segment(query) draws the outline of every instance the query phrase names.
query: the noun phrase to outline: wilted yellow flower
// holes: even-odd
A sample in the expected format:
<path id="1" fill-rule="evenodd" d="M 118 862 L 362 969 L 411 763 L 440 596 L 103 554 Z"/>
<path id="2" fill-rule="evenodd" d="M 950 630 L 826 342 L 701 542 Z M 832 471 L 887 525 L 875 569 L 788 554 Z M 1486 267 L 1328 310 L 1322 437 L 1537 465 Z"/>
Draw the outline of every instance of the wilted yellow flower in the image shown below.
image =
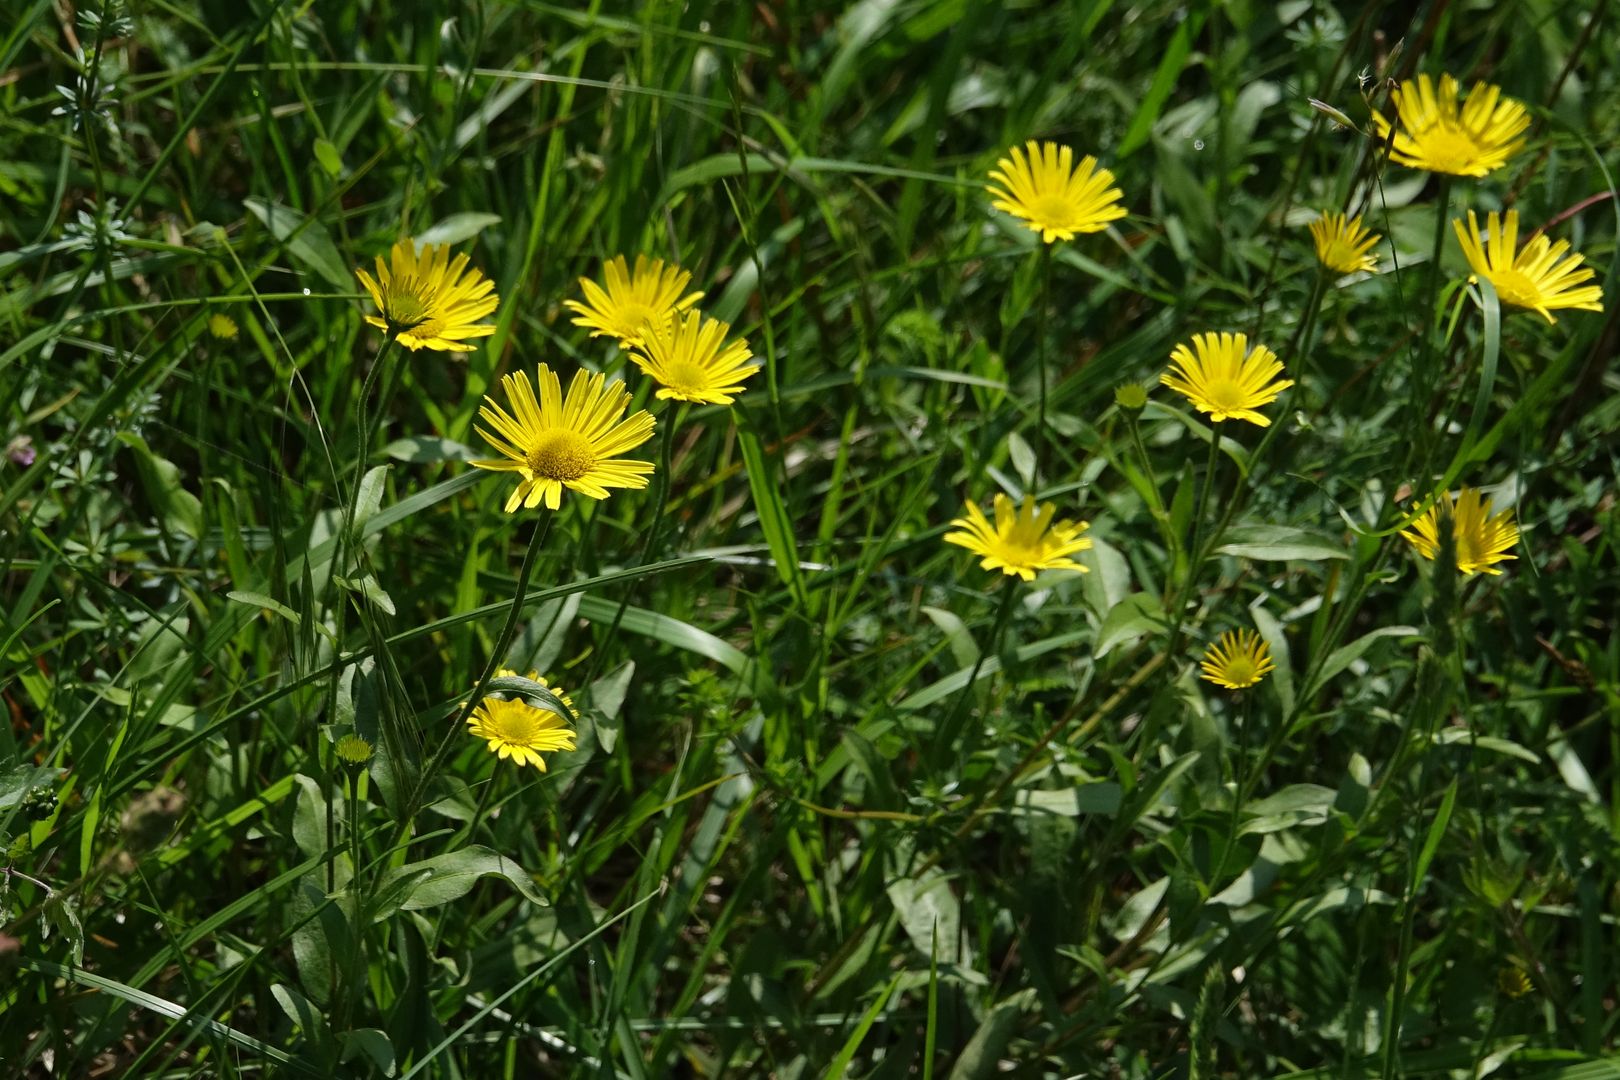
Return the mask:
<path id="1" fill-rule="evenodd" d="M 661 385 L 655 396 L 659 398 L 728 406 L 743 389 L 742 382 L 759 369 L 748 362 L 752 354 L 744 340 L 725 341 L 730 325 L 692 311 L 648 326 L 632 357 L 637 366 Z"/>
<path id="2" fill-rule="evenodd" d="M 966 503 L 966 517 L 951 521 L 960 531 L 947 533 L 943 539 L 982 556 L 981 567 L 987 570 L 1001 569 L 1005 574 L 1031 581 L 1039 570 L 1063 569 L 1087 572 L 1087 568 L 1066 557 L 1092 547 L 1091 540 L 1080 535 L 1089 527 L 1086 522 L 1054 521 L 1055 505 L 1047 502 L 1037 509 L 1034 498 L 1026 495 L 1021 506 L 1015 510 L 1012 500 L 1004 494 L 996 494 L 994 501 L 996 520 L 993 526 L 974 502 Z"/>
<path id="3" fill-rule="evenodd" d="M 481 701 L 468 718 L 470 734 L 486 741 L 489 750 L 503 759 L 511 759 L 519 765 L 533 765 L 543 772 L 548 769 L 541 753 L 576 749 L 575 732 L 559 714 L 550 709 L 537 707 L 521 699 L 505 699 L 489 696 Z"/>
<path id="4" fill-rule="evenodd" d="M 493 335 L 496 326 L 477 322 L 495 311 L 499 301 L 492 282 L 477 269 L 468 267 L 468 255 L 450 256 L 450 245 L 427 246 L 418 254 L 414 240 L 402 239 L 393 244 L 387 265 L 379 255 L 375 260 L 376 280 L 364 270 L 356 270 L 356 275 L 375 303 L 380 314 L 364 316 L 366 322 L 393 335 L 399 343 L 414 351 L 424 348 L 437 351 L 465 352 L 474 349 L 465 339 Z"/>
<path id="5" fill-rule="evenodd" d="M 231 340 L 237 337 L 239 331 L 236 322 L 227 315 L 221 312 L 215 312 L 208 317 L 207 328 L 211 336 L 220 340 Z"/>
<path id="6" fill-rule="evenodd" d="M 637 254 L 633 273 L 622 254 L 607 261 L 603 268 L 605 288 L 588 279 L 578 279 L 586 301 L 565 301 L 563 305 L 578 314 L 572 324 L 591 328 L 591 338 L 606 335 L 618 338 L 621 348 L 627 349 L 641 344 L 645 327 L 650 324 L 659 325 L 676 313 L 688 309 L 704 296 L 702 292 L 683 294 L 691 279 L 691 273 L 657 259 L 650 260 Z"/>
<path id="7" fill-rule="evenodd" d="M 1500 167 L 1525 144 L 1523 136 L 1531 119 L 1523 103 L 1502 96 L 1499 87 L 1476 82 L 1459 108 L 1457 80 L 1448 74 L 1441 77 L 1437 94 L 1432 79 L 1425 74 L 1404 82 L 1392 94 L 1400 122 L 1391 147 L 1391 159 L 1397 163 L 1433 172 L 1462 176 L 1482 177 Z M 1381 113 L 1374 113 L 1372 119 L 1380 141 L 1388 140 L 1392 125 Z"/>
<path id="8" fill-rule="evenodd" d="M 1027 153 L 1014 146 L 988 175 L 992 183 L 986 189 L 994 198 L 992 206 L 1022 220 L 1047 243 L 1072 239 L 1076 233 L 1093 233 L 1105 229 L 1108 223 L 1127 216 L 1113 172 L 1098 168 L 1096 157 L 1084 156 L 1077 169 L 1073 167 L 1073 149 L 1050 142 L 1039 144 L 1032 140 L 1027 143 Z"/>
<path id="9" fill-rule="evenodd" d="M 510 415 L 487 395 L 478 415 L 492 430 L 476 429 L 504 458 L 471 462 L 478 468 L 518 472 L 522 480 L 505 505 L 505 512 L 514 512 L 520 504 L 532 509 L 544 502 L 549 509 L 559 509 L 562 490 L 566 487 L 594 499 L 607 498 L 610 488 L 644 488 L 655 466 L 650 462 L 617 458 L 652 437 L 656 421 L 645 409 L 621 420 L 631 396 L 621 381 L 605 387 L 605 375 L 575 372 L 565 401 L 557 377 L 546 364 L 538 366 L 539 401 L 524 372 L 503 376 L 502 383 L 513 411 Z"/>
<path id="10" fill-rule="evenodd" d="M 1413 522 L 1413 530 L 1403 530 L 1401 534 L 1425 559 L 1434 560 L 1438 552 L 1441 514 L 1451 515 L 1457 569 L 1468 576 L 1478 572 L 1499 575 L 1503 572 L 1494 567 L 1494 563 L 1517 558 L 1507 552 L 1518 542 L 1519 532 L 1514 522 L 1511 507 L 1492 517 L 1492 500 L 1482 497 L 1480 490 L 1464 487 L 1454 499 L 1443 494 L 1429 510 Z"/>
<path id="11" fill-rule="evenodd" d="M 1533 988 L 1533 984 L 1526 972 L 1520 968 L 1509 965 L 1505 965 L 1498 970 L 1497 986 L 1500 992 L 1510 998 L 1517 999 L 1529 993 Z"/>
<path id="12" fill-rule="evenodd" d="M 1202 678 L 1232 690 L 1244 689 L 1259 683 L 1264 676 L 1276 669 L 1270 658 L 1269 648 L 1254 630 L 1223 633 L 1205 653 L 1201 662 Z"/>
<path id="13" fill-rule="evenodd" d="M 1359 215 L 1350 219 L 1343 213 L 1327 213 L 1309 224 L 1318 260 L 1328 269 L 1344 274 L 1359 271 L 1376 272 L 1377 260 L 1369 253 L 1381 237 L 1365 228 Z"/>
<path id="14" fill-rule="evenodd" d="M 1209 415 L 1217 422 L 1232 418 L 1242 419 L 1264 427 L 1271 421 L 1256 410 L 1274 401 L 1283 390 L 1295 384 L 1292 380 L 1270 381 L 1284 369 L 1268 346 L 1258 344 L 1249 352 L 1246 334 L 1208 333 L 1193 335 L 1191 349 L 1185 344 L 1178 344 L 1171 354 L 1172 370 L 1161 375 L 1160 382 L 1184 395 L 1196 409 Z"/>
<path id="15" fill-rule="evenodd" d="M 1550 323 L 1556 323 L 1552 309 L 1603 311 L 1601 286 L 1584 284 L 1596 276 L 1590 267 L 1582 267 L 1583 255 L 1571 253 L 1569 241 L 1561 240 L 1555 244 L 1544 234 L 1534 237 L 1521 251 L 1517 250 L 1518 211 L 1508 210 L 1504 222 L 1494 210 L 1488 215 L 1486 232 L 1482 237 L 1474 211 L 1469 210 L 1467 231 L 1460 218 L 1451 222 L 1473 273 L 1490 281 L 1502 303 L 1539 312 Z"/>

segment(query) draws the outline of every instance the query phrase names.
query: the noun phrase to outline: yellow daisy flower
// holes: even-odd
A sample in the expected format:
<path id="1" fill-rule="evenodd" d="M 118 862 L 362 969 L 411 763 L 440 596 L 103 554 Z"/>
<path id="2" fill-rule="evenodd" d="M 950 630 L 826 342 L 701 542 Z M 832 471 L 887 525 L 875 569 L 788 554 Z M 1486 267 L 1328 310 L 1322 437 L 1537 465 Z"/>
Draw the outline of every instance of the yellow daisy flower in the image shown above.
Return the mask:
<path id="1" fill-rule="evenodd" d="M 1270 657 L 1269 648 L 1255 631 L 1245 630 L 1236 632 L 1225 632 L 1205 653 L 1201 662 L 1202 678 L 1232 690 L 1241 690 L 1255 685 L 1276 668 Z"/>
<path id="2" fill-rule="evenodd" d="M 1006 494 L 996 494 L 994 501 L 996 520 L 993 526 L 974 502 L 966 503 L 966 517 L 954 519 L 951 524 L 962 530 L 945 534 L 943 541 L 966 548 L 982 557 L 981 568 L 988 570 L 1001 569 L 1004 574 L 1032 582 L 1037 571 L 1059 569 L 1088 572 L 1087 568 L 1066 557 L 1092 547 L 1091 539 L 1080 536 L 1089 526 L 1086 522 L 1054 521 L 1055 505 L 1047 502 L 1037 509 L 1034 498 L 1026 496 L 1018 510 Z"/>
<path id="3" fill-rule="evenodd" d="M 1377 259 L 1369 253 L 1382 237 L 1364 228 L 1361 216 L 1348 219 L 1344 213 L 1327 213 L 1309 224 L 1319 262 L 1330 270 L 1343 274 L 1359 271 L 1376 272 Z"/>
<path id="4" fill-rule="evenodd" d="M 752 355 L 745 341 L 739 339 L 725 344 L 730 325 L 692 311 L 648 326 L 631 358 L 641 370 L 661 384 L 657 398 L 728 406 L 743 389 L 742 381 L 757 371 L 759 367 L 746 363 Z"/>
<path id="5" fill-rule="evenodd" d="M 207 322 L 207 329 L 211 336 L 220 340 L 232 340 L 238 336 L 239 329 L 237 323 L 225 313 L 216 312 L 209 316 Z"/>
<path id="6" fill-rule="evenodd" d="M 624 255 L 606 261 L 603 268 L 605 288 L 588 279 L 578 279 L 586 301 L 565 301 L 563 305 L 578 314 L 572 324 L 591 328 L 591 338 L 606 335 L 618 338 L 622 349 L 641 345 L 644 328 L 649 324 L 660 324 L 675 313 L 685 311 L 703 297 L 702 291 L 682 295 L 691 280 L 691 273 L 657 259 L 649 260 L 644 255 L 637 255 L 633 272 L 628 268 Z"/>
<path id="7" fill-rule="evenodd" d="M 631 396 L 621 381 L 605 386 L 605 375 L 576 372 L 564 400 L 557 375 L 542 363 L 537 374 L 541 392 L 538 400 L 524 372 L 503 376 L 502 383 L 513 412 L 508 414 L 487 395 L 478 415 L 492 430 L 476 429 L 504 458 L 471 462 L 476 468 L 517 472 L 522 480 L 504 506 L 509 514 L 521 505 L 532 509 L 544 502 L 548 509 L 557 510 L 564 487 L 594 499 L 606 499 L 610 488 L 643 489 L 655 466 L 650 462 L 617 458 L 650 438 L 656 426 L 653 416 L 644 410 L 621 420 Z"/>
<path id="8" fill-rule="evenodd" d="M 1483 238 L 1474 212 L 1469 210 L 1467 232 L 1460 218 L 1451 222 L 1474 274 L 1490 280 L 1502 303 L 1535 311 L 1554 324 L 1553 309 L 1603 311 L 1601 286 L 1584 284 L 1596 276 L 1591 268 L 1581 266 L 1584 256 L 1570 252 L 1570 243 L 1562 239 L 1555 244 L 1544 234 L 1534 237 L 1521 251 L 1517 251 L 1518 211 L 1508 210 L 1503 221 L 1495 211 L 1489 213 Z"/>
<path id="9" fill-rule="evenodd" d="M 1191 349 L 1185 344 L 1178 344 L 1171 354 L 1172 370 L 1161 375 L 1160 382 L 1184 395 L 1197 410 L 1210 415 L 1212 420 L 1218 422 L 1233 418 L 1246 420 L 1264 428 L 1272 422 L 1256 410 L 1274 401 L 1282 391 L 1294 385 L 1294 380 L 1269 381 L 1283 371 L 1283 366 L 1268 347 L 1259 343 L 1249 352 L 1246 334 L 1208 333 L 1193 335 Z"/>
<path id="10" fill-rule="evenodd" d="M 1439 522 L 1441 514 L 1451 515 L 1457 567 L 1465 576 L 1481 572 L 1499 576 L 1502 571 L 1494 567 L 1494 563 L 1517 558 L 1507 552 L 1518 543 L 1519 536 L 1511 507 L 1492 517 L 1492 500 L 1482 497 L 1480 490 L 1464 487 L 1454 499 L 1446 494 L 1413 523 L 1413 530 L 1403 530 L 1401 534 L 1425 559 L 1434 560 L 1440 547 Z"/>
<path id="11" fill-rule="evenodd" d="M 379 255 L 375 261 L 377 276 L 374 280 L 364 269 L 354 272 L 376 305 L 380 314 L 364 316 L 366 322 L 394 336 L 399 343 L 414 351 L 424 348 L 437 351 L 466 352 L 474 349 L 465 339 L 493 335 L 496 326 L 478 321 L 494 312 L 500 300 L 493 290 L 495 284 L 475 268 L 469 269 L 465 253 L 451 258 L 449 245 L 426 246 L 419 254 L 413 239 L 398 240 L 390 250 L 387 265 Z"/>
<path id="12" fill-rule="evenodd" d="M 1391 159 L 1401 165 L 1449 175 L 1483 177 L 1504 165 L 1526 143 L 1523 135 L 1531 121 L 1524 104 L 1503 96 L 1497 86 L 1476 82 L 1459 108 L 1457 79 L 1442 74 L 1437 92 L 1428 74 L 1403 82 L 1392 94 L 1400 123 L 1391 147 Z M 1372 117 L 1379 140 L 1387 142 L 1393 125 L 1379 112 Z"/>
<path id="13" fill-rule="evenodd" d="M 521 766 L 531 764 L 543 772 L 548 768 L 540 753 L 576 749 L 576 733 L 561 716 L 552 710 L 538 707 L 521 700 L 488 696 L 483 699 L 468 718 L 470 734 L 486 741 L 489 750 L 503 759 L 511 759 Z"/>
<path id="14" fill-rule="evenodd" d="M 1095 156 L 1084 156 L 1077 169 L 1073 167 L 1073 149 L 1049 142 L 1039 144 L 1030 140 L 1026 151 L 1013 147 L 988 175 L 992 183 L 985 188 L 994 198 L 992 206 L 1024 221 L 1027 227 L 1040 234 L 1044 243 L 1072 239 L 1076 233 L 1102 232 L 1109 222 L 1128 216 L 1111 170 L 1098 168 Z"/>

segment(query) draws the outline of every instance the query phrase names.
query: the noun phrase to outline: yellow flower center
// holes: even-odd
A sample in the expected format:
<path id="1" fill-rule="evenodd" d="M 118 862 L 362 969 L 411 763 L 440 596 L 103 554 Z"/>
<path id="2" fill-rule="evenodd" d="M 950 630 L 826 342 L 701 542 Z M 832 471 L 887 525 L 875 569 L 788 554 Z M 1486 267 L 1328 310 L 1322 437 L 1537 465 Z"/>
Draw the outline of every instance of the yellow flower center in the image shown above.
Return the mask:
<path id="1" fill-rule="evenodd" d="M 419 326 L 428 320 L 430 312 L 419 284 L 413 277 L 391 281 L 385 294 L 384 314 L 386 319 L 402 329 L 411 329 Z"/>
<path id="2" fill-rule="evenodd" d="M 1227 681 L 1237 684 L 1246 684 L 1254 681 L 1258 667 L 1248 656 L 1239 655 L 1233 657 L 1227 661 L 1222 672 Z"/>
<path id="3" fill-rule="evenodd" d="M 563 482 L 577 480 L 592 470 L 596 464 L 596 458 L 589 440 L 577 432 L 566 430 L 555 430 L 542 434 L 528 451 L 526 463 L 536 477 Z"/>
<path id="4" fill-rule="evenodd" d="M 654 312 L 650 306 L 637 302 L 627 302 L 618 305 L 615 313 L 617 317 L 616 335 L 622 338 L 639 338 L 648 323 L 653 320 Z"/>
<path id="5" fill-rule="evenodd" d="M 1489 275 L 1501 301 L 1509 305 L 1534 308 L 1542 304 L 1542 294 L 1536 282 L 1528 275 L 1517 269 L 1507 269 L 1494 272 Z"/>
<path id="6" fill-rule="evenodd" d="M 1480 149 L 1478 141 L 1468 129 L 1441 123 L 1435 125 L 1422 133 L 1418 140 L 1422 155 L 1436 170 L 1464 174 L 1474 168 Z"/>
<path id="7" fill-rule="evenodd" d="M 511 745 L 532 747 L 546 727 L 542 722 L 551 714 L 525 707 L 488 708 L 488 718 L 485 724 L 485 738 L 494 738 Z"/>
<path id="8" fill-rule="evenodd" d="M 679 360 L 668 365 L 665 371 L 665 385 L 679 393 L 688 395 L 706 390 L 712 381 L 705 370 L 694 362 Z"/>
<path id="9" fill-rule="evenodd" d="M 1203 389 L 1204 395 L 1210 405 L 1214 406 L 1216 412 L 1233 413 L 1246 409 L 1251 397 L 1237 381 L 1226 379 L 1216 379 L 1208 382 Z"/>
<path id="10" fill-rule="evenodd" d="M 1075 216 L 1073 204 L 1064 195 L 1054 194 L 1044 194 L 1036 197 L 1028 205 L 1031 220 L 1047 226 L 1058 227 L 1066 227 L 1071 224 Z"/>

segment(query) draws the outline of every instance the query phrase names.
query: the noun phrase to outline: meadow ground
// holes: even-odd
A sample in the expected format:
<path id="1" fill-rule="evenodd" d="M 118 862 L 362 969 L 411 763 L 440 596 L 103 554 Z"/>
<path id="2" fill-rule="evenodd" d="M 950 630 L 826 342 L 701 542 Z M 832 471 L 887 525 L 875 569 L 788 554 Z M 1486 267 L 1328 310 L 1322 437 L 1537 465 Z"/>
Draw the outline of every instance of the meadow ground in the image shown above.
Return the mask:
<path id="1" fill-rule="evenodd" d="M 1620 637 L 1615 163 L 1620 159 L 1620 17 L 1609 0 L 1398 3 L 912 0 L 604 3 L 6 0 L 0 34 L 0 860 L 0 1075 L 23 1077 L 1313 1077 L 1619 1077 Z"/>

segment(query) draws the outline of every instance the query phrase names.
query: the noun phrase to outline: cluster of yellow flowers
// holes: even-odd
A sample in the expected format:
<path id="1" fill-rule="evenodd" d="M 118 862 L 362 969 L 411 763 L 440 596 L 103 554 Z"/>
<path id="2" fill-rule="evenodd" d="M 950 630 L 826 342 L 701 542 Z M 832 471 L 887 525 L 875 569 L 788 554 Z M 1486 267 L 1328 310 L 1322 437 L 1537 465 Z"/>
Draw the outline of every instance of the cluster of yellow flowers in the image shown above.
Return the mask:
<path id="1" fill-rule="evenodd" d="M 655 464 L 623 456 L 653 436 L 657 422 L 646 409 L 625 417 L 632 393 L 622 380 L 608 381 L 606 373 L 575 372 L 565 395 L 558 375 L 542 362 L 534 383 L 521 371 L 502 376 L 506 408 L 487 395 L 479 409 L 479 432 L 501 456 L 472 462 L 477 468 L 518 474 L 518 483 L 503 506 L 509 514 L 521 508 L 559 510 L 564 488 L 593 499 L 606 499 L 612 489 L 645 489 Z M 658 383 L 658 399 L 728 406 L 758 368 L 744 339 L 728 340 L 731 327 L 694 309 L 703 294 L 688 291 L 691 273 L 638 254 L 633 270 L 621 254 L 605 263 L 602 284 L 581 278 L 582 300 L 565 301 L 576 325 L 590 328 L 590 337 L 612 336 L 640 370 Z M 386 261 L 377 257 L 375 277 L 360 269 L 355 273 L 378 310 L 365 319 L 409 350 L 471 351 L 469 340 L 494 335 L 497 326 L 483 321 L 499 306 L 493 284 L 463 254 L 452 257 L 448 245 L 418 247 L 413 239 L 395 242 Z M 558 714 L 517 699 L 488 696 L 469 715 L 470 730 L 502 758 L 546 769 L 540 752 L 573 749 L 575 733 Z M 577 721 L 578 715 L 567 695 L 554 690 Z M 527 677 L 545 687 L 545 680 L 532 671 Z"/>
<path id="2" fill-rule="evenodd" d="M 1461 104 L 1456 79 L 1444 74 L 1436 85 L 1423 74 L 1393 90 L 1399 126 L 1375 111 L 1373 128 L 1395 163 L 1452 176 L 1481 177 L 1502 166 L 1523 146 L 1530 119 L 1526 108 L 1490 85 L 1476 84 Z M 988 174 L 992 205 L 1020 220 L 1047 244 L 1102 230 L 1127 214 L 1113 174 L 1088 155 L 1075 167 L 1071 148 L 1030 141 L 1025 149 L 1013 148 Z M 1554 309 L 1602 310 L 1602 295 L 1581 255 L 1539 233 L 1520 250 L 1518 211 L 1490 212 L 1482 236 L 1474 210 L 1468 210 L 1466 232 L 1461 219 L 1451 222 L 1473 274 L 1470 284 L 1489 280 L 1502 304 L 1534 311 L 1554 323 Z M 1203 333 L 1175 347 L 1160 381 L 1217 424 L 1240 419 L 1265 428 L 1271 422 L 1261 411 L 1293 384 L 1274 352 L 1240 333 Z M 1069 557 L 1092 546 L 1084 522 L 1054 521 L 1056 509 L 1027 495 L 1017 510 L 1008 495 L 996 495 L 993 525 L 971 500 L 944 540 L 980 555 L 982 567 L 1031 581 L 1040 570 L 1087 570 Z M 1495 564 L 1508 559 L 1519 535 L 1511 509 L 1492 515 L 1491 499 L 1466 486 L 1454 497 L 1442 492 L 1402 535 L 1423 558 L 1437 558 L 1442 515 L 1450 520 L 1458 570 L 1465 574 L 1500 574 Z M 1329 212 L 1309 225 L 1319 263 L 1339 274 L 1378 271 L 1372 251 L 1382 238 L 1366 229 L 1360 216 Z M 1256 684 L 1273 668 L 1268 647 L 1254 630 L 1223 634 L 1202 657 L 1203 678 L 1236 691 Z"/>

